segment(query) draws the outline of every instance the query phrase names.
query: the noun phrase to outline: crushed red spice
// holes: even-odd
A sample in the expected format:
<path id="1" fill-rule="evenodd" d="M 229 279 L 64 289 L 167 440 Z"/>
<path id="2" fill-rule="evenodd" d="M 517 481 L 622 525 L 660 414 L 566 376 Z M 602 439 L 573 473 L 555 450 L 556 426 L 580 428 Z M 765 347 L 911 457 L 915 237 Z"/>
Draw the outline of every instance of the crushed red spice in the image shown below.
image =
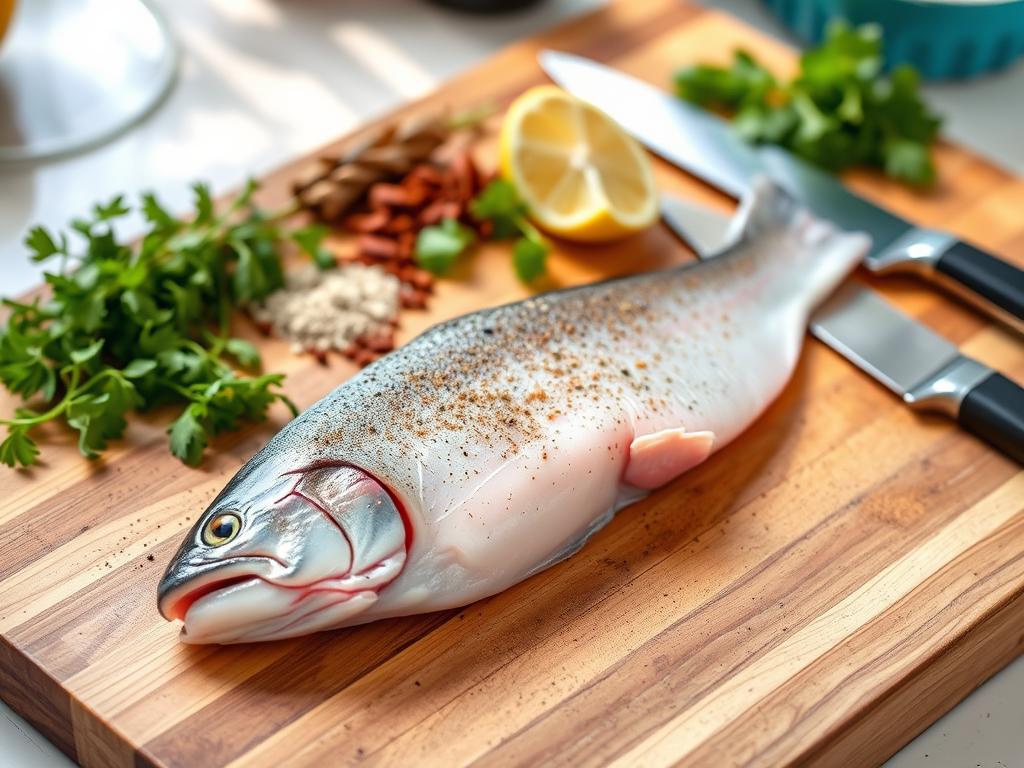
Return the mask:
<path id="1" fill-rule="evenodd" d="M 415 263 L 415 243 L 419 230 L 447 219 L 454 219 L 476 230 L 483 239 L 490 235 L 490 222 L 480 222 L 470 213 L 469 204 L 486 182 L 468 151 L 460 150 L 446 163 L 434 160 L 418 164 L 396 182 L 378 182 L 369 187 L 364 208 L 350 214 L 341 221 L 347 230 L 357 235 L 355 252 L 345 258 L 369 265 L 377 265 L 401 281 L 400 301 L 404 309 L 425 309 L 434 284 L 434 277 Z"/>

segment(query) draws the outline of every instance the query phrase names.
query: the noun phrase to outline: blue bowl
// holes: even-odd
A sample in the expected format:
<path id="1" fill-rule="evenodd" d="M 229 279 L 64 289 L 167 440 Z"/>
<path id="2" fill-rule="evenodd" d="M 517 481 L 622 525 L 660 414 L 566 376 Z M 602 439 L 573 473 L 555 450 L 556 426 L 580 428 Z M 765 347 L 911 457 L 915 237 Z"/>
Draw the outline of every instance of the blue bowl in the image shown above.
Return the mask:
<path id="1" fill-rule="evenodd" d="M 763 0 L 802 40 L 813 43 L 821 42 L 828 21 L 841 17 L 856 25 L 873 22 L 883 26 L 887 66 L 910 63 L 927 79 L 965 78 L 1004 68 L 1024 52 L 1024 0 L 871 0 Z"/>

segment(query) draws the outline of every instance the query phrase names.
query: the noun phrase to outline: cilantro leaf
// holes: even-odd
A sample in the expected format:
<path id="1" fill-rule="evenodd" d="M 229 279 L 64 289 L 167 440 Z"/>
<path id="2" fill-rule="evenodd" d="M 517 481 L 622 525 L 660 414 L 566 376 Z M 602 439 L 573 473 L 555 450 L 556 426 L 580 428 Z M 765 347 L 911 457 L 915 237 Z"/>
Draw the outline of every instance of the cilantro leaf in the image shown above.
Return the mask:
<path id="1" fill-rule="evenodd" d="M 53 369 L 47 366 L 38 350 L 35 350 L 28 358 L 17 362 L 6 362 L 0 366 L 0 381 L 12 392 L 27 398 L 41 392 L 46 399 L 51 399 L 56 389 L 56 375 Z"/>
<path id="2" fill-rule="evenodd" d="M 510 239 L 520 234 L 519 223 L 526 214 L 526 207 L 512 183 L 504 179 L 499 178 L 490 182 L 470 204 L 470 211 L 475 218 L 492 222 L 494 228 L 492 238 L 499 240 Z"/>
<path id="3" fill-rule="evenodd" d="M 513 261 L 516 273 L 521 281 L 528 283 L 542 275 L 546 270 L 546 260 L 549 250 L 547 244 L 539 240 L 526 237 L 521 237 L 515 243 L 513 249 Z"/>
<path id="4" fill-rule="evenodd" d="M 454 219 L 444 219 L 440 225 L 426 227 L 419 231 L 415 247 L 415 259 L 422 268 L 436 275 L 443 275 L 449 272 L 459 257 L 474 240 L 475 236 L 472 230 Z"/>
<path id="5" fill-rule="evenodd" d="M 38 446 L 26 433 L 24 429 L 9 427 L 9 434 L 0 445 L 0 462 L 12 468 L 20 465 L 26 467 L 36 463 L 39 452 Z"/>
<path id="6" fill-rule="evenodd" d="M 174 421 L 168 429 L 170 436 L 170 451 L 177 457 L 190 466 L 197 466 L 201 461 L 203 452 L 207 444 L 208 440 L 206 431 L 195 416 L 197 409 L 195 405 L 191 405 Z"/>
<path id="7" fill-rule="evenodd" d="M 130 212 L 129 208 L 124 202 L 123 195 L 117 195 L 108 204 L 95 204 L 93 211 L 94 217 L 96 221 L 108 221 L 125 215 Z"/>
<path id="8" fill-rule="evenodd" d="M 884 143 L 882 150 L 884 166 L 887 175 L 917 185 L 927 185 L 933 183 L 935 179 L 935 170 L 930 158 L 928 146 L 920 142 L 907 139 L 892 138 Z"/>
<path id="9" fill-rule="evenodd" d="M 260 182 L 252 177 L 248 177 L 242 190 L 231 203 L 229 207 L 229 211 L 235 211 L 252 205 L 252 198 L 254 194 L 260 187 Z"/>
<path id="10" fill-rule="evenodd" d="M 82 364 L 89 361 L 96 356 L 104 345 L 104 339 L 98 339 L 88 346 L 72 350 L 70 353 L 70 358 L 73 363 Z"/>
<path id="11" fill-rule="evenodd" d="M 280 374 L 250 377 L 235 373 L 228 361 L 253 370 L 259 366 L 259 353 L 250 343 L 229 337 L 230 313 L 236 305 L 261 298 L 283 284 L 282 251 L 289 240 L 315 250 L 313 256 L 326 264 L 320 233 L 313 229 L 295 236 L 280 223 L 292 213 L 290 209 L 276 214 L 260 210 L 252 203 L 253 181 L 217 216 L 208 186 L 194 185 L 195 212 L 186 222 L 175 219 L 152 194 L 143 195 L 138 203 L 149 229 L 137 243 L 120 240 L 112 224 L 131 210 L 123 195 L 94 206 L 88 215 L 72 221 L 70 228 L 81 237 L 70 249 L 65 235 L 36 227 L 24 239 L 31 258 L 40 261 L 61 256 L 61 269 L 45 274 L 50 296 L 44 303 L 5 302 L 7 316 L 0 324 L 0 384 L 24 399 L 43 396 L 48 407 L 36 410 L 17 408 L 11 418 L 0 418 L 9 433 L 0 450 L 0 459 L 12 466 L 33 463 L 39 451 L 29 432 L 44 422 L 62 420 L 78 432 L 80 452 L 93 459 L 125 432 L 129 412 L 177 402 L 190 416 L 176 428 L 172 448 L 191 464 L 199 461 L 208 436 L 265 418 L 272 403 L 283 402 L 295 413 L 295 405 L 280 392 Z"/>
<path id="12" fill-rule="evenodd" d="M 196 211 L 194 225 L 204 225 L 210 223 L 213 218 L 213 204 L 208 184 L 197 182 L 192 185 L 192 189 L 194 194 L 194 204 Z"/>
<path id="13" fill-rule="evenodd" d="M 470 204 L 470 211 L 477 220 L 490 221 L 493 227 L 492 238 L 500 240 L 517 238 L 513 246 L 513 265 L 519 279 L 524 282 L 531 282 L 545 272 L 549 247 L 540 233 L 526 218 L 527 208 L 512 183 L 504 179 L 499 178 L 490 182 Z"/>
<path id="14" fill-rule="evenodd" d="M 830 26 L 824 44 L 801 55 L 799 74 L 788 83 L 780 83 L 745 51 L 737 51 L 730 66 L 720 67 L 702 64 L 677 71 L 675 78 L 676 93 L 684 99 L 709 108 L 733 112 L 736 132 L 748 141 L 778 144 L 810 161 L 836 172 L 855 165 L 876 166 L 892 177 L 914 185 L 932 184 L 936 177 L 930 151 L 941 122 L 920 97 L 918 74 L 905 65 L 885 74 L 881 29 L 873 24 L 855 28 L 841 21 Z"/>
<path id="15" fill-rule="evenodd" d="M 254 345 L 249 342 L 239 338 L 230 338 L 225 344 L 225 350 L 237 360 L 239 364 L 246 368 L 257 368 L 260 364 L 260 354 Z"/>
<path id="16" fill-rule="evenodd" d="M 202 356 L 195 351 L 188 349 L 170 349 L 158 353 L 157 360 L 162 369 L 175 380 L 185 384 L 193 383 L 202 376 L 203 365 L 204 361 Z"/>
<path id="17" fill-rule="evenodd" d="M 48 230 L 41 226 L 36 226 L 29 231 L 25 238 L 24 243 L 31 253 L 30 256 L 33 261 L 40 262 L 48 259 L 53 255 L 64 252 L 65 245 L 58 246 L 51 235 Z"/>
<path id="18" fill-rule="evenodd" d="M 83 456 L 92 459 L 98 457 L 99 453 L 106 448 L 109 439 L 120 437 L 127 425 L 124 415 L 135 404 L 134 389 L 130 383 L 123 379 L 107 379 L 104 383 L 104 391 L 99 394 L 84 394 L 78 396 L 70 402 L 67 411 L 67 423 L 79 432 L 78 447 Z"/>
<path id="19" fill-rule="evenodd" d="M 236 301 L 243 304 L 249 303 L 259 298 L 267 292 L 265 275 L 263 274 L 261 262 L 255 257 L 251 248 L 243 241 L 235 241 L 231 244 L 238 254 L 238 261 L 235 267 L 232 277 L 233 294 Z"/>
<path id="20" fill-rule="evenodd" d="M 35 334 L 27 333 L 12 323 L 0 330 L 0 380 L 7 389 L 27 399 L 40 392 L 48 400 L 52 398 L 56 389 L 57 378 L 55 369 L 47 365 L 42 346 L 43 339 Z M 25 310 L 15 310 L 15 317 L 28 313 L 32 308 L 21 305 Z"/>
<path id="21" fill-rule="evenodd" d="M 142 204 L 141 207 L 145 219 L 159 231 L 177 229 L 178 223 L 164 207 L 160 203 L 154 194 L 150 193 L 144 193 L 141 199 Z"/>
<path id="22" fill-rule="evenodd" d="M 723 68 L 701 64 L 681 70 L 675 76 L 676 91 L 681 98 L 710 108 L 736 110 L 745 103 L 754 103 L 769 97 L 777 86 L 776 80 L 771 73 L 757 62 L 752 55 L 742 49 L 736 51 L 730 68 Z"/>
<path id="23" fill-rule="evenodd" d="M 336 266 L 336 259 L 330 251 L 322 247 L 322 243 L 328 232 L 327 228 L 321 225 L 311 225 L 291 232 L 291 237 L 305 254 L 309 256 L 320 269 L 329 269 Z"/>
<path id="24" fill-rule="evenodd" d="M 122 375 L 129 379 L 141 378 L 156 369 L 158 365 L 155 360 L 144 358 L 136 358 L 129 363 L 122 371 Z"/>

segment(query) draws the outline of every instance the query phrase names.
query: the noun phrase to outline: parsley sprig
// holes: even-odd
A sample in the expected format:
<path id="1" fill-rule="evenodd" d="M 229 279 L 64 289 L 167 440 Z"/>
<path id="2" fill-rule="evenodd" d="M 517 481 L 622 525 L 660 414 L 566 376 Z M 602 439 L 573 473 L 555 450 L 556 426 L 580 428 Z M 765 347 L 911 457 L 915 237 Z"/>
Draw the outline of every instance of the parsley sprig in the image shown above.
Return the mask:
<path id="1" fill-rule="evenodd" d="M 857 165 L 876 166 L 895 179 L 921 186 L 933 183 L 936 175 L 930 151 L 942 121 L 926 106 L 919 93 L 919 77 L 913 68 L 901 65 L 885 75 L 881 31 L 875 24 L 854 28 L 842 22 L 830 26 L 825 43 L 801 56 L 799 76 L 783 84 L 747 52 L 737 50 L 730 68 L 700 65 L 680 70 L 675 77 L 677 95 L 696 104 L 735 113 L 735 129 L 750 142 L 779 144 L 814 163 L 834 171 Z"/>
<path id="2" fill-rule="evenodd" d="M 36 464 L 40 450 L 29 431 L 47 422 L 62 421 L 78 432 L 80 453 L 93 459 L 124 433 L 128 412 L 167 404 L 184 407 L 169 429 L 171 453 L 192 466 L 199 463 L 210 436 L 265 418 L 270 405 L 280 400 L 295 414 L 295 406 L 280 390 L 283 374 L 243 375 L 235 367 L 257 371 L 261 356 L 249 342 L 229 335 L 232 309 L 259 300 L 283 285 L 282 248 L 290 240 L 324 268 L 334 262 L 320 246 L 324 232 L 316 227 L 287 231 L 281 221 L 292 211 L 269 214 L 253 204 L 253 181 L 221 212 L 216 211 L 207 186 L 194 184 L 194 216 L 186 222 L 173 217 L 152 194 L 143 195 L 139 204 L 149 230 L 136 245 L 118 240 L 113 224 L 131 212 L 122 195 L 92 209 L 91 216 L 71 222 L 72 238 L 36 226 L 24 240 L 34 262 L 56 263 L 57 268 L 45 275 L 50 298 L 22 302 L 4 299 L 9 316 L 0 329 L 0 383 L 25 401 L 42 401 L 43 407 L 18 407 L 11 418 L 0 419 L 8 434 L 0 445 L 0 462 L 12 466 Z"/>
<path id="3" fill-rule="evenodd" d="M 511 183 L 503 179 L 494 179 L 470 202 L 470 212 L 477 221 L 489 221 L 492 225 L 492 240 L 513 240 L 513 266 L 520 280 L 528 284 L 545 273 L 549 247 L 545 239 L 528 219 L 526 206 Z M 423 228 L 418 235 L 415 252 L 416 260 L 421 267 L 437 275 L 448 274 L 461 255 L 476 241 L 474 230 L 453 219 L 446 219 L 439 224 Z"/>

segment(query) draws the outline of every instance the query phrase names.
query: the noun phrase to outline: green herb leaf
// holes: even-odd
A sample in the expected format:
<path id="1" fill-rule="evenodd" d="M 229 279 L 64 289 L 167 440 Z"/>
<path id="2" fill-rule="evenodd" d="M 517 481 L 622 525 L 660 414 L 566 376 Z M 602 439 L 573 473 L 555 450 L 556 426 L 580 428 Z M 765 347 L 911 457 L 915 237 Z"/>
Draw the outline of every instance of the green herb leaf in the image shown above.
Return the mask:
<path id="1" fill-rule="evenodd" d="M 49 406 L 36 412 L 17 407 L 13 417 L 0 420 L 9 432 L 0 456 L 9 465 L 33 463 L 39 450 L 27 433 L 37 425 L 61 419 L 78 432 L 80 452 L 92 459 L 126 431 L 128 412 L 171 402 L 183 405 L 188 416 L 176 429 L 172 449 L 192 464 L 200 460 L 207 436 L 265 418 L 271 404 L 281 401 L 295 412 L 294 404 L 279 391 L 281 375 L 249 377 L 234 373 L 227 360 L 246 368 L 259 368 L 259 353 L 250 343 L 228 337 L 232 309 L 238 304 L 258 300 L 284 283 L 281 252 L 289 239 L 317 249 L 321 234 L 312 229 L 295 237 L 279 223 L 290 211 L 270 215 L 254 206 L 251 197 L 255 184 L 251 183 L 217 216 L 207 185 L 195 184 L 195 212 L 186 222 L 174 219 L 152 194 L 143 195 L 139 204 L 149 228 L 138 244 L 120 241 L 111 223 L 130 211 L 123 196 L 93 207 L 89 215 L 71 222 L 71 229 L 83 239 L 71 250 L 66 237 L 37 227 L 24 240 L 33 260 L 62 257 L 61 270 L 45 274 L 51 296 L 45 303 L 4 302 L 9 313 L 0 326 L 0 383 L 24 399 L 42 396 Z"/>
<path id="2" fill-rule="evenodd" d="M 262 262 L 257 258 L 246 242 L 238 240 L 230 243 L 239 256 L 232 277 L 233 293 L 236 301 L 241 304 L 246 304 L 259 299 L 269 293 L 268 282 L 263 270 Z"/>
<path id="3" fill-rule="evenodd" d="M 328 229 L 321 225 L 312 225 L 293 231 L 291 237 L 305 254 L 309 256 L 320 269 L 329 269 L 336 266 L 336 260 L 333 254 L 322 246 L 322 242 L 328 233 Z"/>
<path id="4" fill-rule="evenodd" d="M 157 230 L 168 230 L 177 228 L 178 223 L 171 215 L 159 202 L 155 195 L 151 193 L 144 193 L 141 198 L 142 204 L 141 209 L 146 220 L 155 226 Z"/>
<path id="5" fill-rule="evenodd" d="M 39 448 L 23 429 L 10 427 L 8 436 L 0 445 L 0 462 L 10 467 L 29 466 L 36 463 L 39 452 Z"/>
<path id="6" fill-rule="evenodd" d="M 96 394 L 81 394 L 72 399 L 67 410 L 67 423 L 79 432 L 78 447 L 83 456 L 92 459 L 97 457 L 106 447 L 109 439 L 120 437 L 126 426 L 124 415 L 135 403 L 134 390 L 130 382 L 122 378 L 115 379 L 109 378 L 104 382 L 103 392 Z"/>
<path id="7" fill-rule="evenodd" d="M 94 217 L 96 221 L 109 221 L 123 216 L 130 212 L 130 208 L 124 204 L 123 195 L 117 195 L 108 204 L 96 204 L 94 207 Z"/>
<path id="8" fill-rule="evenodd" d="M 165 372 L 176 380 L 184 384 L 192 384 L 198 379 L 202 377 L 205 359 L 202 355 L 195 351 L 187 349 L 172 349 L 158 353 L 157 358 L 159 365 Z"/>
<path id="9" fill-rule="evenodd" d="M 474 240 L 475 236 L 472 230 L 453 219 L 445 219 L 440 225 L 425 227 L 418 234 L 415 250 L 416 261 L 422 268 L 436 275 L 443 275 L 449 272 L 459 257 Z"/>
<path id="10" fill-rule="evenodd" d="M 98 339 L 91 344 L 85 347 L 73 350 L 70 353 L 71 362 L 78 364 L 82 364 L 90 360 L 96 356 L 104 345 L 104 339 Z"/>
<path id="11" fill-rule="evenodd" d="M 45 340 L 41 334 L 24 331 L 12 322 L 6 328 L 0 329 L 0 381 L 10 391 L 27 399 L 41 392 L 46 399 L 52 398 L 56 388 L 56 371 L 48 365 L 43 353 L 42 344 Z M 33 316 L 34 308 L 21 305 L 24 309 L 15 309 L 13 317 Z"/>
<path id="12" fill-rule="evenodd" d="M 498 240 L 510 239 L 520 234 L 520 222 L 526 214 L 526 208 L 513 184 L 505 179 L 498 178 L 490 182 L 470 204 L 470 211 L 476 219 L 492 221 L 493 229 L 492 238 Z"/>
<path id="13" fill-rule="evenodd" d="M 201 461 L 203 452 L 207 444 L 208 440 L 206 431 L 196 418 L 195 413 L 198 409 L 194 406 L 190 406 L 184 410 L 168 429 L 170 436 L 170 449 L 173 454 L 185 463 L 191 466 L 198 466 Z"/>
<path id="14" fill-rule="evenodd" d="M 884 169 L 888 175 L 914 185 L 926 186 L 933 183 L 935 179 L 935 170 L 931 160 L 928 147 L 920 142 L 904 139 L 889 139 L 883 146 Z"/>
<path id="15" fill-rule="evenodd" d="M 528 283 L 542 275 L 546 270 L 546 261 L 549 249 L 546 244 L 535 239 L 523 237 L 515 242 L 513 250 L 513 261 L 516 273 L 521 281 Z"/>
<path id="16" fill-rule="evenodd" d="M 63 251 L 63 247 L 59 247 L 53 239 L 48 230 L 41 226 L 36 226 L 30 230 L 25 239 L 24 243 L 29 250 L 31 259 L 36 262 L 40 262 L 46 260 L 52 256 Z"/>
<path id="17" fill-rule="evenodd" d="M 513 265 L 517 275 L 522 282 L 531 282 L 545 272 L 549 247 L 540 233 L 526 218 L 527 208 L 512 183 L 501 178 L 491 181 L 470 204 L 470 211 L 476 219 L 491 222 L 493 227 L 492 238 L 499 240 L 517 238 L 513 248 Z"/>
<path id="18" fill-rule="evenodd" d="M 155 360 L 144 358 L 138 358 L 131 361 L 122 371 L 123 376 L 130 379 L 136 379 L 144 376 L 156 369 L 158 364 Z"/>
<path id="19" fill-rule="evenodd" d="M 910 67 L 899 67 L 885 75 L 881 29 L 873 24 L 855 28 L 841 21 L 830 26 L 824 44 L 802 54 L 798 77 L 782 85 L 746 52 L 737 51 L 730 67 L 700 65 L 680 70 L 675 77 L 676 93 L 682 98 L 706 107 L 733 112 L 737 132 L 748 141 L 778 144 L 816 164 L 838 171 L 857 164 L 877 167 L 896 179 L 917 185 L 932 184 L 936 176 L 929 149 L 938 134 L 940 120 L 920 98 L 918 74 Z"/>
<path id="20" fill-rule="evenodd" d="M 201 182 L 197 182 L 192 185 L 192 189 L 194 194 L 194 204 L 196 212 L 194 220 L 194 225 L 204 225 L 210 223 L 213 218 L 213 204 L 208 185 Z"/>
<path id="21" fill-rule="evenodd" d="M 750 54 L 743 50 L 737 50 L 730 68 L 722 68 L 706 65 L 699 65 L 681 70 L 675 76 L 676 93 L 682 98 L 710 108 L 734 110 L 746 103 L 758 102 L 769 98 L 777 84 L 771 73 L 757 62 Z"/>
<path id="22" fill-rule="evenodd" d="M 252 206 L 252 200 L 253 194 L 260 188 L 260 183 L 256 178 L 248 177 L 242 190 L 229 206 L 229 210 L 233 211 Z"/>
<path id="23" fill-rule="evenodd" d="M 29 358 L 16 362 L 7 362 L 0 366 L 0 381 L 12 392 L 27 399 L 39 392 L 48 400 L 52 398 L 55 391 L 57 378 L 53 369 L 47 366 L 43 360 L 40 352 L 36 349 Z"/>
<path id="24" fill-rule="evenodd" d="M 259 367 L 261 361 L 260 354 L 254 345 L 247 341 L 237 338 L 230 338 L 225 344 L 226 351 L 236 359 L 241 366 L 248 368 L 255 368 Z"/>

